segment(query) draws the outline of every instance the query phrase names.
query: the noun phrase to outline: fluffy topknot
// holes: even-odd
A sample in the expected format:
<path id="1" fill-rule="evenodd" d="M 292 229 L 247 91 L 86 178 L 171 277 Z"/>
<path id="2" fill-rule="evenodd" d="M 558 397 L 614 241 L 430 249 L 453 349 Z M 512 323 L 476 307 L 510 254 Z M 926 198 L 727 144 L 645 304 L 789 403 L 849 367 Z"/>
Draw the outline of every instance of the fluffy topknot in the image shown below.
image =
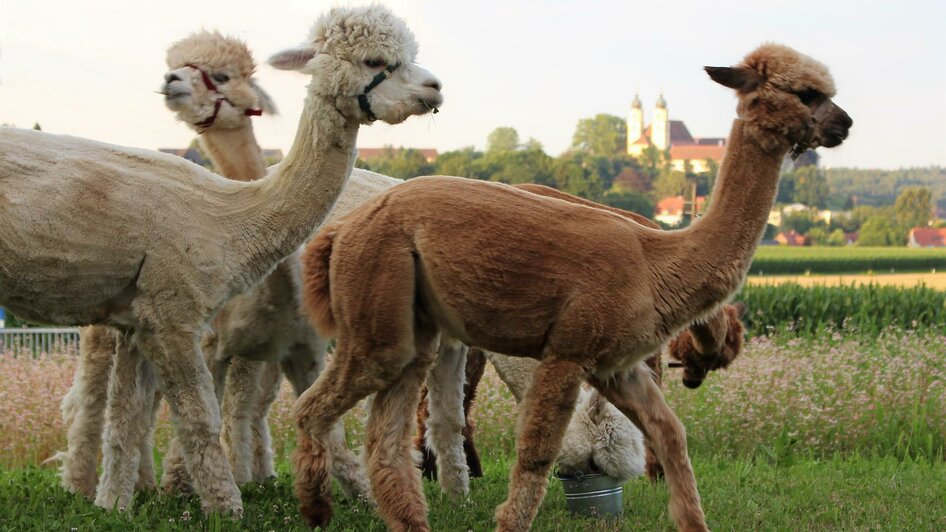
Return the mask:
<path id="1" fill-rule="evenodd" d="M 768 43 L 762 45 L 746 56 L 739 66 L 751 69 L 760 74 L 762 78 L 779 89 L 792 92 L 812 88 L 816 89 L 829 97 L 833 97 L 836 91 L 833 79 L 825 65 L 818 61 L 787 46 L 773 43 Z"/>
<path id="2" fill-rule="evenodd" d="M 180 40 L 170 46 L 165 59 L 170 70 L 181 68 L 188 64 L 194 64 L 211 71 L 226 71 L 232 76 L 237 76 L 248 79 L 252 76 L 255 70 L 255 65 L 251 52 L 243 41 L 237 38 L 224 36 L 219 31 L 212 31 L 202 30 Z"/>
<path id="3" fill-rule="evenodd" d="M 366 59 L 382 58 L 391 64 L 398 63 L 406 64 L 414 61 L 418 51 L 418 45 L 413 34 L 404 21 L 382 5 L 373 5 L 364 7 L 346 8 L 340 7 L 332 9 L 317 20 L 310 33 L 310 41 L 319 53 L 326 53 L 347 61 L 360 62 Z"/>

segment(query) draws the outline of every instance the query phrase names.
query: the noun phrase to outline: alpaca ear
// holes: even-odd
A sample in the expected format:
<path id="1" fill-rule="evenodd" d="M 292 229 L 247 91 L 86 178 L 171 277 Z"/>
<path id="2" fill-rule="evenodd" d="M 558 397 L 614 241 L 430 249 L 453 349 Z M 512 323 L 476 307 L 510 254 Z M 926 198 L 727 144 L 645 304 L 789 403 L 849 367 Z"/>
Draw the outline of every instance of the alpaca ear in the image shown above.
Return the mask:
<path id="1" fill-rule="evenodd" d="M 248 82 L 257 95 L 258 105 L 261 110 L 266 114 L 271 115 L 275 115 L 279 113 L 272 99 L 265 90 L 262 89 L 255 78 L 251 78 Z"/>
<path id="2" fill-rule="evenodd" d="M 757 72 L 748 68 L 738 67 L 712 67 L 708 66 L 703 68 L 713 80 L 720 84 L 738 91 L 747 92 L 754 90 L 761 84 L 761 79 Z"/>
<path id="3" fill-rule="evenodd" d="M 300 70 L 317 54 L 317 50 L 309 46 L 303 46 L 298 48 L 288 49 L 275 54 L 268 59 L 267 63 L 274 68 L 282 70 L 292 70 L 296 71 Z"/>

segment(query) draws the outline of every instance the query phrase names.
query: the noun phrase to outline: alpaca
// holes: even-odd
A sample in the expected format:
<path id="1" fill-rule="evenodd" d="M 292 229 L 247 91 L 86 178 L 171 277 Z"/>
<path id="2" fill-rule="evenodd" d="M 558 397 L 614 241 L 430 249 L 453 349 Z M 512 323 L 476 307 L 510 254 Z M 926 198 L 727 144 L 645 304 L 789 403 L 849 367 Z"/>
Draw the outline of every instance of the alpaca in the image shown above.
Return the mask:
<path id="1" fill-rule="evenodd" d="M 314 324 L 324 334 L 336 333 L 337 346 L 329 366 L 297 403 L 296 412 L 307 460 L 297 462 L 296 492 L 308 523 L 323 526 L 332 516 L 324 437 L 338 417 L 367 395 L 375 393 L 366 433 L 367 465 L 379 512 L 391 530 L 429 530 L 419 472 L 410 460 L 411 413 L 442 329 L 462 342 L 492 351 L 540 359 L 520 417 L 517 444 L 518 461 L 511 470 L 509 494 L 495 514 L 499 530 L 528 530 L 546 490 L 548 470 L 558 453 L 583 380 L 587 381 L 652 439 L 670 488 L 670 515 L 681 530 L 707 530 L 687 450 L 685 433 L 642 361 L 687 325 L 713 312 L 740 287 L 764 228 L 784 155 L 811 147 L 840 145 L 853 122 L 830 98 L 835 92 L 831 77 L 824 65 L 785 46 L 763 44 L 735 68 L 706 68 L 712 79 L 737 91 L 739 102 L 726 156 L 717 180 L 713 204 L 704 217 L 680 231 L 654 231 L 607 211 L 528 193 L 503 184 L 448 177 L 417 177 L 364 204 L 340 222 L 323 226 L 304 251 L 305 301 Z"/>
<path id="2" fill-rule="evenodd" d="M 174 71 L 167 74 L 163 92 L 170 108 L 179 110 L 179 116 L 202 134 L 199 138 L 223 176 L 243 182 L 265 176 L 264 162 L 252 131 L 250 117 L 265 113 L 275 114 L 275 108 L 271 100 L 252 77 L 256 66 L 244 42 L 214 32 L 200 31 L 174 44 L 168 51 L 168 63 Z M 62 403 L 63 419 L 68 428 L 68 450 L 53 457 L 62 461 L 61 472 L 62 484 L 68 491 L 94 498 L 97 481 L 95 470 L 104 421 L 107 387 L 96 385 L 107 380 L 115 350 L 115 340 L 105 326 L 92 326 L 80 329 L 79 361 L 73 384 Z M 254 458 L 252 480 L 261 481 L 274 473 L 264 410 L 254 425 Z M 155 484 L 150 438 L 145 438 L 141 446 L 137 489 L 151 489 Z M 228 421 L 234 417 L 223 414 L 222 442 L 238 485 L 249 481 L 248 475 L 235 467 L 241 463 L 230 456 L 233 443 L 229 441 Z M 271 370 L 259 391 L 272 402 L 278 390 L 279 375 Z M 219 403 L 221 386 L 219 375 L 225 375 L 229 359 L 215 365 L 209 360 Z M 165 463 L 165 474 L 184 471 L 183 457 L 177 452 L 178 461 L 173 464 Z M 242 366 L 263 366 L 260 362 L 236 360 L 234 372 L 243 372 Z M 148 432 L 153 431 L 153 416 L 139 418 L 142 423 L 150 421 Z M 183 88 L 184 80 L 199 81 Z M 190 80 L 191 70 L 200 74 Z"/>
<path id="3" fill-rule="evenodd" d="M 671 342 L 673 357 L 677 360 L 689 360 L 684 379 L 686 385 L 688 375 L 701 375 L 695 387 L 701 384 L 707 370 L 723 368 L 729 365 L 741 351 L 744 328 L 740 318 L 746 307 L 743 303 L 725 306 L 704 321 L 695 323 Z M 519 403 L 531 383 L 531 376 L 540 363 L 534 360 L 493 354 L 485 355 L 481 349 L 471 349 L 467 355 L 463 403 L 463 447 L 472 476 L 482 476 L 482 470 L 472 436 L 474 429 L 469 413 L 477 385 L 482 375 L 487 355 L 506 385 Z M 520 184 L 513 187 L 536 194 L 610 211 L 628 218 L 646 227 L 660 229 L 657 224 L 640 214 L 596 203 L 546 186 L 535 184 Z M 422 454 L 421 468 L 425 478 L 436 478 L 437 459 L 435 451 L 425 444 L 429 416 L 426 385 L 421 392 L 421 402 L 417 410 L 418 432 L 414 442 Z M 624 458 L 627 462 L 636 461 L 637 448 L 632 445 L 622 448 L 616 441 L 613 447 L 599 447 L 598 454 L 610 451 L 614 461 Z M 591 456 L 592 446 L 581 447 L 587 438 L 566 438 L 562 453 L 571 456 Z M 653 452 L 648 444 L 646 454 L 648 476 L 654 480 L 662 474 Z M 661 351 L 659 350 L 646 361 L 655 373 L 656 383 L 660 385 Z M 624 433 L 638 430 L 629 421 L 613 420 L 614 424 L 626 423 Z M 596 399 L 579 402 L 579 410 L 596 403 Z M 596 410 L 602 414 L 610 414 L 608 407 Z M 573 431 L 574 419 L 568 430 Z M 450 485 L 457 485 L 460 481 L 453 481 Z M 566 469 L 576 469 L 566 464 Z M 696 338 L 701 340 L 697 346 Z"/>
<path id="4" fill-rule="evenodd" d="M 402 21 L 382 6 L 332 10 L 317 21 L 309 43 L 274 56 L 270 63 L 279 68 L 297 70 L 312 75 L 297 137 L 285 161 L 267 178 L 247 183 L 228 180 L 173 156 L 29 130 L 4 129 L 0 137 L 0 216 L 0 304 L 27 319 L 50 323 L 107 325 L 117 330 L 116 358 L 110 381 L 111 396 L 121 396 L 119 387 L 130 383 L 138 389 L 128 403 L 110 405 L 107 424 L 123 436 L 110 442 L 96 503 L 105 507 L 130 507 L 131 491 L 137 471 L 139 430 L 122 431 L 153 402 L 156 378 L 169 401 L 188 470 L 204 508 L 242 514 L 242 502 L 219 443 L 220 418 L 209 372 L 197 347 L 208 321 L 230 298 L 252 286 L 303 243 L 331 209 L 352 168 L 358 127 L 378 119 L 394 124 L 440 107 L 440 81 L 414 63 L 418 45 Z"/>
<path id="5" fill-rule="evenodd" d="M 251 290 L 232 299 L 213 319 L 213 333 L 204 338 L 204 353 L 213 376 L 222 411 L 222 442 L 237 483 L 260 482 L 275 474 L 267 419 L 268 412 L 278 393 L 281 368 L 298 395 L 307 388 L 324 365 L 326 342 L 316 334 L 299 311 L 298 255 L 294 253 Z M 265 112 L 275 112 L 271 100 L 252 78 L 252 55 L 243 42 L 214 33 L 200 32 L 172 45 L 167 54 L 168 71 L 162 89 L 167 107 L 198 133 L 198 137 L 218 168 L 234 172 L 235 179 L 263 177 L 267 171 L 249 119 L 257 113 L 249 98 L 237 98 L 248 89 L 255 91 Z M 332 448 L 339 463 L 334 472 L 344 490 L 351 496 L 367 495 L 368 488 L 357 459 L 345 445 L 340 425 Z M 189 480 L 174 439 L 165 466 L 161 485 L 168 491 L 189 491 Z M 353 185 L 351 177 L 341 196 L 365 191 Z"/>

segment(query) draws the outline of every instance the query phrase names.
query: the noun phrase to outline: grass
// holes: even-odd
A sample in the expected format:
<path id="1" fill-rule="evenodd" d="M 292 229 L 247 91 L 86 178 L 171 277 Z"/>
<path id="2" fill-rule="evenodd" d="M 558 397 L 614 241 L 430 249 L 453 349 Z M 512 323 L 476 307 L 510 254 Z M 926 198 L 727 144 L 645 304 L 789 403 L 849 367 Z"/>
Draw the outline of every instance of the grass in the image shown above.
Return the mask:
<path id="1" fill-rule="evenodd" d="M 796 529 L 946 530 L 946 417 L 946 337 L 941 333 L 888 333 L 867 339 L 825 334 L 813 338 L 784 335 L 749 340 L 742 356 L 729 369 L 713 374 L 699 390 L 684 389 L 675 370 L 667 372 L 665 391 L 669 401 L 687 428 L 690 450 L 710 527 L 717 530 Z M 286 386 L 270 416 L 281 476 L 270 484 L 245 489 L 246 516 L 241 523 L 200 514 L 198 501 L 141 495 L 132 515 L 103 512 L 81 498 L 61 491 L 52 468 L 36 466 L 65 443 L 57 405 L 71 381 L 76 358 L 59 355 L 34 360 L 0 355 L 0 528 L 0 530 L 281 530 L 302 528 L 291 489 L 286 457 L 293 440 L 292 398 Z M 427 485 L 431 524 L 435 530 L 491 530 L 494 507 L 503 500 L 514 444 L 515 410 L 509 392 L 488 369 L 474 412 L 477 444 L 486 467 L 486 478 L 474 480 L 472 499 L 462 504 L 442 499 L 435 485 Z M 626 484 L 624 517 L 615 524 L 568 517 L 560 487 L 554 479 L 535 524 L 535 530 L 671 530 L 666 487 L 637 479 Z M 372 510 L 339 500 L 334 530 L 385 530 Z M 345 418 L 352 445 L 363 440 L 363 411 L 360 407 Z M 165 449 L 170 426 L 165 409 L 159 425 L 157 448 Z"/>
<path id="2" fill-rule="evenodd" d="M 946 465 L 940 462 L 854 457 L 819 460 L 806 459 L 782 465 L 759 461 L 695 456 L 693 461 L 709 526 L 715 530 L 946 530 Z M 0 530 L 305 530 L 291 494 L 291 481 L 282 463 L 280 476 L 274 483 L 244 488 L 245 516 L 239 524 L 215 515 L 202 516 L 196 499 L 162 498 L 155 495 L 141 495 L 132 514 L 102 511 L 78 496 L 68 494 L 59 487 L 52 471 L 34 468 L 0 471 Z M 559 482 L 553 479 L 533 528 L 538 531 L 673 530 L 667 509 L 668 493 L 665 483 L 654 485 L 643 479 L 634 479 L 625 485 L 623 516 L 615 522 L 569 516 Z M 509 461 L 488 461 L 484 478 L 473 480 L 471 499 L 459 504 L 441 496 L 435 484 L 426 483 L 431 525 L 437 530 L 492 530 L 494 509 L 505 497 Z M 335 518 L 329 531 L 382 531 L 386 529 L 371 509 L 337 497 Z"/>

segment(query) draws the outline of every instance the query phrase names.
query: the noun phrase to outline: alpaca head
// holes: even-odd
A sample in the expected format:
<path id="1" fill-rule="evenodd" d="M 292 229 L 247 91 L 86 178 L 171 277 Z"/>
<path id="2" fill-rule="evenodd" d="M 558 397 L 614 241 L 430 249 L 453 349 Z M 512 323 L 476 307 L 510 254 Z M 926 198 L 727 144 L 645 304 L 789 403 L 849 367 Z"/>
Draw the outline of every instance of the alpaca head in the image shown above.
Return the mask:
<path id="1" fill-rule="evenodd" d="M 430 73 L 414 63 L 418 49 L 414 36 L 402 20 L 380 4 L 356 8 L 335 8 L 319 18 L 312 30 L 309 41 L 299 47 L 278 53 L 268 61 L 275 68 L 299 71 L 313 76 L 309 88 L 310 95 L 329 101 L 345 118 L 363 123 L 370 123 L 377 119 L 393 124 L 402 122 L 410 116 L 435 111 L 443 102 L 439 80 Z"/>
<path id="2" fill-rule="evenodd" d="M 702 322 L 695 323 L 671 341 L 668 349 L 671 358 L 679 363 L 671 363 L 671 367 L 683 367 L 682 381 L 686 387 L 694 389 L 700 386 L 710 371 L 726 368 L 739 354 L 743 346 L 745 328 L 741 320 L 747 306 L 741 302 L 723 306 L 719 311 Z"/>
<path id="3" fill-rule="evenodd" d="M 771 151 L 791 147 L 795 157 L 809 148 L 838 146 L 847 137 L 852 121 L 848 114 L 831 100 L 835 93 L 834 82 L 826 67 L 819 62 L 788 47 L 775 44 L 764 44 L 747 56 L 742 63 L 734 67 L 706 67 L 706 71 L 714 81 L 736 90 L 739 96 L 738 115 L 748 122 L 750 135 L 765 149 Z"/>
<path id="4" fill-rule="evenodd" d="M 253 58 L 245 43 L 237 39 L 223 36 L 219 32 L 199 31 L 175 43 L 168 49 L 166 59 L 169 70 L 164 77 L 164 83 L 160 92 L 164 94 L 166 106 L 177 114 L 178 118 L 200 132 L 212 127 L 228 129 L 244 126 L 249 117 L 263 112 L 275 114 L 275 109 L 269 97 L 258 85 L 252 77 L 255 69 Z"/>

